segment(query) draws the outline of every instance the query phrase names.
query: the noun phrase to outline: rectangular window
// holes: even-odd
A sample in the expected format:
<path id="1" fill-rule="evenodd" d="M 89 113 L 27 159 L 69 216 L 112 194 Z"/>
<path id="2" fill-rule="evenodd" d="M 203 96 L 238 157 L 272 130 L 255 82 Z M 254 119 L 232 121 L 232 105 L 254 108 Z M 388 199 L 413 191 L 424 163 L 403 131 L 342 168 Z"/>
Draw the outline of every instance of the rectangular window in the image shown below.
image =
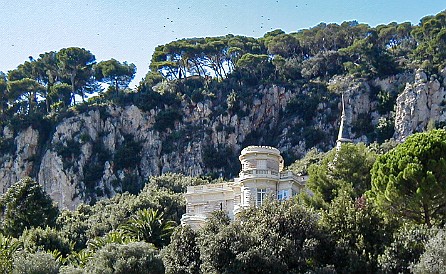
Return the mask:
<path id="1" fill-rule="evenodd" d="M 267 161 L 265 160 L 258 160 L 257 167 L 259 169 L 266 169 L 267 167 Z"/>
<path id="2" fill-rule="evenodd" d="M 287 190 L 281 190 L 279 191 L 278 192 L 277 199 L 280 201 L 289 199 L 290 198 L 289 193 L 289 191 Z"/>
<path id="3" fill-rule="evenodd" d="M 262 204 L 266 197 L 266 189 L 257 189 L 257 196 L 256 205 L 258 206 L 262 205 Z"/>

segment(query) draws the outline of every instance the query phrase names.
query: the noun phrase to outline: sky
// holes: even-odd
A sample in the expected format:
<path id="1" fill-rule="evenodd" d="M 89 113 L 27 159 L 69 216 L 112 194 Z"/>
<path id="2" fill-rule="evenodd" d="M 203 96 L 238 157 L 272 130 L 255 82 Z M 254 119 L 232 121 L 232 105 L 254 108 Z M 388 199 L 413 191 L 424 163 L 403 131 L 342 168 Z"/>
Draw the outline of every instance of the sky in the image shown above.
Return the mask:
<path id="1" fill-rule="evenodd" d="M 54 0 L 4 0 L 0 5 L 0 71 L 6 72 L 27 61 L 29 56 L 37 58 L 39 54 L 68 47 L 80 47 L 89 50 L 95 55 L 97 62 L 113 58 L 123 62 L 134 63 L 137 67 L 137 73 L 132 85 L 136 85 L 148 71 L 149 62 L 155 47 L 178 39 L 196 37 L 219 36 L 229 34 L 262 37 L 266 32 L 276 29 L 281 29 L 288 33 L 312 27 L 322 22 L 333 23 L 354 20 L 374 26 L 391 22 L 412 22 L 415 26 L 423 16 L 436 14 L 446 8 L 445 4 L 438 0 L 377 0 L 373 1 L 355 0 L 320 1 L 316 0 L 259 0 L 255 1 L 239 0 L 195 0 L 169 1 L 149 0 L 145 1 L 129 0 L 90 0 L 70 0 L 66 1 Z"/>

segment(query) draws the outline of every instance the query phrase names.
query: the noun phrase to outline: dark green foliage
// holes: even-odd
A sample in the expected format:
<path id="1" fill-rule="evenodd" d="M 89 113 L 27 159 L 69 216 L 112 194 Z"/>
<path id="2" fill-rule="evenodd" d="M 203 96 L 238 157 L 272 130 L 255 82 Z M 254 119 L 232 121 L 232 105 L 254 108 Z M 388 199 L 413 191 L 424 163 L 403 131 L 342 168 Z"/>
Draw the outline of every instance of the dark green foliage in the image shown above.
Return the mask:
<path id="1" fill-rule="evenodd" d="M 302 136 L 305 141 L 305 147 L 308 149 L 315 147 L 318 144 L 322 142 L 326 139 L 326 133 L 320 129 L 311 127 L 306 127 L 303 129 Z"/>
<path id="2" fill-rule="evenodd" d="M 85 187 L 86 195 L 93 193 L 93 192 L 98 181 L 102 178 L 104 170 L 103 164 L 102 166 L 101 163 L 93 163 L 91 164 L 86 166 L 84 170 L 84 180 L 83 180 Z"/>
<path id="3" fill-rule="evenodd" d="M 72 140 L 67 140 L 66 144 L 59 143 L 55 144 L 54 149 L 59 156 L 61 157 L 66 161 L 72 161 L 77 158 L 78 158 L 81 152 L 81 145 L 78 141 Z"/>
<path id="4" fill-rule="evenodd" d="M 135 215 L 130 218 L 128 222 L 120 227 L 124 232 L 124 234 L 138 241 L 144 241 L 153 244 L 155 247 L 160 248 L 168 244 L 170 240 L 170 236 L 175 228 L 175 222 L 164 219 L 164 214 L 157 210 L 149 209 L 143 209 L 136 212 Z"/>
<path id="5" fill-rule="evenodd" d="M 177 130 L 179 131 L 174 131 L 170 133 L 170 134 L 166 136 L 162 145 L 162 154 L 166 154 L 178 151 L 184 143 L 184 141 L 190 141 L 190 135 L 189 135 L 183 130 Z"/>
<path id="6" fill-rule="evenodd" d="M 381 77 L 390 75 L 398 72 L 396 64 L 392 56 L 388 54 L 386 49 L 377 42 L 378 37 L 375 30 L 370 30 L 367 37 L 355 40 L 351 46 L 340 50 L 340 53 L 344 55 L 348 61 L 343 64 L 348 73 L 356 76 L 368 78 L 367 77 L 377 76 Z"/>
<path id="7" fill-rule="evenodd" d="M 7 86 L 7 77 L 4 73 L 0 71 L 0 114 L 1 112 L 2 116 L 7 108 L 8 97 Z"/>
<path id="8" fill-rule="evenodd" d="M 308 170 L 309 180 L 306 186 L 315 194 L 309 198 L 309 203 L 316 208 L 324 208 L 342 192 L 346 191 L 353 198 L 361 197 L 370 187 L 371 178 L 370 171 L 375 160 L 376 154 L 371 151 L 363 144 L 342 144 L 340 151 L 334 149 L 327 154 L 319 164 L 312 165 Z"/>
<path id="9" fill-rule="evenodd" d="M 231 224 L 224 226 L 224 220 L 219 222 L 213 220 L 199 233 L 198 242 L 200 249 L 201 271 L 207 273 L 301 273 L 318 269 L 328 259 L 324 233 L 319 228 L 316 222 L 316 217 L 310 212 L 292 202 L 279 203 L 273 202 L 266 204 L 259 208 L 250 208 Z"/>
<path id="10" fill-rule="evenodd" d="M 393 119 L 387 119 L 383 117 L 379 119 L 378 124 L 377 124 L 375 129 L 376 135 L 376 140 L 379 144 L 385 141 L 391 139 L 394 134 L 395 131 Z"/>
<path id="11" fill-rule="evenodd" d="M 158 130 L 160 132 L 166 131 L 166 129 L 174 129 L 176 120 L 177 121 L 179 121 L 183 118 L 179 110 L 175 109 L 166 109 L 168 110 L 163 110 L 158 113 L 155 119 L 156 121 L 154 125 L 154 129 Z"/>
<path id="12" fill-rule="evenodd" d="M 208 167 L 212 169 L 213 168 L 222 168 L 227 166 L 230 159 L 232 155 L 232 152 L 230 148 L 225 146 L 221 146 L 217 148 L 215 148 L 211 146 L 208 146 L 203 149 L 203 163 Z"/>
<path id="13" fill-rule="evenodd" d="M 267 38 L 267 43 L 268 51 L 270 54 L 277 55 L 287 58 L 298 55 L 301 51 L 298 39 L 294 36 L 290 34 L 284 34 L 284 33 L 272 37 L 268 39 Z"/>
<path id="14" fill-rule="evenodd" d="M 445 17 L 446 11 L 443 11 L 434 16 L 427 16 L 421 19 L 420 24 L 412 29 L 411 35 L 416 41 L 417 48 L 412 53 L 414 59 L 421 63 L 424 68 L 430 70 L 434 73 L 439 70 L 443 69 L 445 65 L 446 53 L 446 22 Z"/>
<path id="15" fill-rule="evenodd" d="M 111 243 L 122 244 L 127 244 L 131 242 L 134 242 L 134 239 L 130 238 L 126 235 L 124 233 L 121 229 L 116 231 L 112 231 L 108 232 L 105 236 L 99 237 L 93 238 L 95 239 L 90 239 L 88 243 L 88 249 L 93 252 L 95 252 L 100 249 L 104 247 L 106 245 Z"/>
<path id="16" fill-rule="evenodd" d="M 67 238 L 63 237 L 60 232 L 53 228 L 48 227 L 44 228 L 38 227 L 25 230 L 19 239 L 22 243 L 25 250 L 29 252 L 44 251 L 50 251 L 48 252 L 58 251 L 65 257 L 72 252 L 72 245 Z"/>
<path id="17" fill-rule="evenodd" d="M 42 96 L 42 94 L 45 90 L 43 86 L 39 84 L 36 80 L 28 78 L 24 78 L 16 80 L 8 80 L 8 87 L 9 95 L 13 101 L 18 100 L 22 97 L 26 98 L 27 101 L 23 101 L 26 105 L 26 113 L 35 113 L 37 106 L 37 96 Z"/>
<path id="18" fill-rule="evenodd" d="M 327 78 L 333 76 L 337 74 L 343 73 L 344 70 L 343 65 L 345 57 L 337 51 L 324 51 L 317 54 L 311 58 L 307 59 L 302 62 L 302 70 L 301 72 L 304 77 L 309 78 L 314 78 L 318 77 Z"/>
<path id="19" fill-rule="evenodd" d="M 96 79 L 109 84 L 109 88 L 114 89 L 117 95 L 120 90 L 126 89 L 133 78 L 136 72 L 136 66 L 133 64 L 129 64 L 126 62 L 121 63 L 113 58 L 112 59 L 105 61 L 100 62 L 94 66 L 94 71 Z"/>
<path id="20" fill-rule="evenodd" d="M 399 230 L 394 233 L 393 240 L 390 244 L 386 245 L 383 254 L 379 256 L 379 266 L 382 272 L 387 273 L 411 273 L 410 268 L 411 265 L 419 261 L 419 258 L 425 250 L 425 246 L 427 242 L 437 231 L 437 229 L 429 229 L 425 226 L 415 226 L 403 225 Z"/>
<path id="21" fill-rule="evenodd" d="M 13 153 L 15 149 L 15 146 L 14 139 L 10 138 L 7 139 L 3 137 L 0 137 L 0 154 L 3 155 L 11 153 Z"/>
<path id="22" fill-rule="evenodd" d="M 149 111 L 152 109 L 158 108 L 162 109 L 167 106 L 174 108 L 178 108 L 182 99 L 176 93 L 172 92 L 162 92 L 154 91 L 152 86 L 147 86 L 149 85 L 145 83 L 138 87 L 138 92 L 134 94 L 129 94 L 131 102 L 139 108 L 145 111 Z M 164 82 L 159 83 L 161 86 Z"/>
<path id="23" fill-rule="evenodd" d="M 46 129 L 48 122 L 43 116 L 43 114 L 39 112 L 38 112 L 26 115 L 22 114 L 15 115 L 7 121 L 6 121 L 9 127 L 15 132 L 19 132 L 26 129 L 31 126 L 34 129 Z"/>
<path id="24" fill-rule="evenodd" d="M 363 197 L 352 199 L 348 192 L 342 192 L 331 203 L 327 211 L 321 211 L 321 224 L 330 233 L 331 237 L 335 244 L 335 250 L 333 256 L 333 262 L 338 273 L 376 273 L 378 269 L 378 256 L 390 242 L 391 226 L 387 225 L 376 209 Z"/>
<path id="25" fill-rule="evenodd" d="M 134 136 L 126 136 L 123 143 L 119 146 L 115 153 L 114 158 L 114 169 L 119 170 L 132 168 L 136 168 L 139 163 L 140 163 L 141 159 L 141 153 L 142 147 L 140 142 L 134 140 Z"/>
<path id="26" fill-rule="evenodd" d="M 74 164 L 80 155 L 81 153 L 81 145 L 78 141 L 72 140 L 67 140 L 66 145 L 59 143 L 54 144 L 53 150 L 62 158 L 62 161 L 64 170 L 68 170 L 68 169 L 72 168 L 75 170 L 79 169 L 76 165 L 75 167 Z"/>
<path id="27" fill-rule="evenodd" d="M 147 206 L 151 204 L 139 201 L 135 196 L 127 194 L 118 194 L 110 200 L 102 200 L 98 202 L 93 206 L 83 205 L 79 206 L 76 211 L 63 211 L 60 215 L 57 221 L 60 232 L 63 236 L 67 238 L 75 244 L 74 249 L 78 251 L 86 247 L 87 240 L 104 235 L 113 229 L 117 229 L 119 225 L 125 223 L 129 217 L 140 207 Z"/>
<path id="28" fill-rule="evenodd" d="M 126 174 L 124 178 L 121 181 L 121 189 L 123 193 L 126 192 L 127 192 L 131 194 L 137 194 L 140 192 L 144 185 L 138 177 L 137 175 L 133 174 Z"/>
<path id="29" fill-rule="evenodd" d="M 56 111 L 60 111 L 70 105 L 71 95 L 71 86 L 65 83 L 59 83 L 61 84 L 56 84 L 50 88 L 50 93 L 49 91 L 48 97 L 49 103 L 51 107 L 51 110 Z"/>
<path id="30" fill-rule="evenodd" d="M 192 274 L 195 273 L 199 273 L 201 264 L 199 247 L 198 247 L 196 238 L 198 234 L 188 226 L 181 226 L 176 229 L 171 238 L 171 243 L 163 249 L 161 253 L 164 265 L 167 273 L 173 273 L 184 274 L 188 273 Z"/>
<path id="31" fill-rule="evenodd" d="M 377 95 L 378 102 L 377 109 L 380 114 L 385 114 L 389 112 L 394 110 L 394 106 L 396 102 L 397 95 L 394 93 L 383 91 L 379 91 Z"/>
<path id="32" fill-rule="evenodd" d="M 20 242 L 16 239 L 11 237 L 4 236 L 4 235 L 0 233 L 0 272 L 3 273 L 9 273 L 12 271 L 13 263 L 13 257 L 16 252 L 21 246 Z"/>
<path id="33" fill-rule="evenodd" d="M 271 74 L 273 70 L 273 65 L 269 62 L 268 55 L 264 54 L 256 54 L 246 53 L 238 60 L 236 64 L 237 68 L 237 72 L 241 75 L 241 77 L 246 84 L 251 85 L 257 85 L 263 83 L 264 79 L 267 79 L 267 76 Z"/>
<path id="34" fill-rule="evenodd" d="M 161 154 L 175 154 L 194 142 L 218 133 L 224 135 L 241 132 L 221 121 L 236 114 L 240 123 L 247 118 L 252 122 L 257 118 L 248 115 L 255 99 L 262 99 L 263 90 L 276 86 L 286 88 L 285 98 L 292 98 L 272 123 L 268 116 L 248 134 L 241 145 L 269 145 L 294 148 L 303 141 L 307 147 L 328 148 L 334 140 L 324 123 L 334 123 L 339 116 L 336 95 L 327 90 L 332 78 L 371 85 L 370 102 L 382 116 L 374 127 L 368 114 L 358 115 L 352 129 L 358 138 L 364 135 L 371 141 L 383 142 L 394 135 L 392 112 L 398 92 L 396 85 L 387 90 L 373 89 L 374 79 L 422 68 L 432 80 L 445 65 L 445 11 L 436 15 L 423 18 L 418 26 L 394 23 L 373 27 L 353 21 L 340 24 L 320 24 L 312 28 L 288 34 L 280 30 L 270 32 L 260 39 L 235 35 L 177 40 L 156 48 L 151 59 L 151 69 L 134 92 L 126 87 L 136 71 L 134 66 L 111 59 L 94 66 L 95 56 L 83 48 L 69 48 L 41 54 L 38 59 L 31 58 L 6 74 L 0 73 L 0 132 L 7 126 L 15 135 L 30 126 L 39 131 L 39 149 L 33 161 L 39 167 L 40 153 L 46 150 L 57 123 L 68 117 L 99 109 L 102 121 L 110 118 L 107 107 L 135 105 L 145 112 L 156 113 L 154 128 L 162 141 Z M 429 226 L 444 225 L 445 213 L 444 201 L 445 133 L 428 133 L 435 141 L 414 137 L 396 149 L 388 152 L 394 145 L 389 142 L 369 148 L 350 144 L 322 156 L 314 151 L 289 168 L 310 175 L 308 186 L 314 195 L 302 198 L 311 211 L 291 202 L 281 204 L 271 203 L 257 209 L 250 208 L 231 224 L 225 216 L 213 217 L 199 233 L 180 227 L 163 253 L 167 273 L 285 273 L 289 272 L 340 273 L 408 273 L 410 264 L 418 272 L 442 272 L 438 259 L 444 257 L 444 234 L 429 243 L 423 256 L 426 242 L 435 229 L 404 227 L 392 234 L 393 221 L 424 223 Z M 49 249 L 65 266 L 62 273 L 163 273 L 163 267 L 153 245 L 127 242 L 143 238 L 161 248 L 168 243 L 171 227 L 164 236 L 159 215 L 146 213 L 159 213 L 166 223 L 179 222 L 185 208 L 184 192 L 187 186 L 212 182 L 207 178 L 194 178 L 173 174 L 150 178 L 144 189 L 140 171 L 141 145 L 133 136 L 124 136 L 111 160 L 111 153 L 84 132 L 79 138 L 51 147 L 63 160 L 65 169 L 80 170 L 75 164 L 83 144 L 93 145 L 92 153 L 83 170 L 84 189 L 79 189 L 77 194 L 92 202 L 91 206 L 81 205 L 74 211 L 65 211 L 60 214 L 56 228 L 52 228 L 57 211 L 46 195 L 13 186 L 0 200 L 2 211 L 2 233 L 20 237 L 25 251 L 16 256 L 16 273 L 50 273 L 59 266 L 50 255 L 41 252 Z M 233 177 L 239 169 L 236 151 L 226 145 L 204 145 L 202 154 L 205 168 L 217 177 Z M 12 256 L 19 246 L 16 240 L 0 235 L 0 273 L 12 271 Z M 123 174 L 113 183 L 114 191 L 99 187 L 106 161 L 111 163 L 114 171 Z M 99 91 L 98 80 L 108 83 L 110 90 L 72 108 L 75 96 Z M 198 103 L 203 103 L 212 111 L 199 123 L 189 123 L 186 114 L 197 113 Z M 14 137 L 0 140 L 0 151 L 3 156 L 15 150 Z M 370 168 L 376 153 L 388 153 L 375 165 L 372 190 L 364 198 L 363 193 L 370 189 Z M 295 148 L 284 152 L 288 163 L 296 159 Z M 120 191 L 127 193 L 96 202 L 102 196 L 109 196 Z"/>
<path id="35" fill-rule="evenodd" d="M 4 234 L 19 237 L 26 228 L 39 227 L 54 226 L 58 213 L 58 209 L 53 203 L 50 197 L 46 194 L 41 186 L 30 178 L 24 178 L 12 186 L 0 197 L 1 219 L 1 230 Z"/>
<path id="36" fill-rule="evenodd" d="M 175 193 L 182 193 L 186 192 L 187 186 L 193 186 L 198 185 L 207 184 L 211 183 L 209 179 L 205 178 L 185 176 L 181 174 L 167 173 L 160 176 L 154 176 L 149 178 L 148 184 L 156 186 L 158 188 L 169 190 Z"/>
<path id="37" fill-rule="evenodd" d="M 152 245 L 144 242 L 132 242 L 134 243 L 122 244 L 113 244 L 115 243 L 108 244 L 96 252 L 92 259 L 87 264 L 84 269 L 85 273 L 98 274 L 153 274 L 164 273 L 163 261 L 159 258 L 158 253 Z"/>
<path id="38" fill-rule="evenodd" d="M 379 157 L 373 167 L 372 174 L 372 188 L 369 195 L 375 202 L 381 210 L 393 218 L 401 218 L 401 220 L 432 226 L 434 224 L 444 224 L 446 191 L 446 174 L 444 171 L 446 168 L 446 130 L 433 130 L 428 132 L 415 134 L 407 138 L 405 142 L 399 145 L 394 149 Z"/>
<path id="39" fill-rule="evenodd" d="M 57 66 L 60 70 L 62 77 L 66 79 L 70 83 L 71 87 L 71 101 L 75 104 L 75 95 L 77 94 L 81 95 L 83 102 L 85 93 L 92 93 L 93 90 L 90 89 L 93 72 L 92 67 L 95 62 L 95 56 L 89 51 L 83 48 L 71 47 L 62 49 L 56 54 Z"/>
<path id="40" fill-rule="evenodd" d="M 286 109 L 286 113 L 291 114 L 296 114 L 301 117 L 302 117 L 304 121 L 308 121 L 309 120 L 305 118 L 309 118 L 311 119 L 313 117 L 314 111 L 317 105 L 317 101 L 315 100 L 310 100 L 307 95 L 301 94 L 298 95 L 288 102 Z"/>
<path id="41" fill-rule="evenodd" d="M 367 135 L 371 135 L 369 134 L 373 133 L 374 129 L 371 122 L 371 118 L 369 114 L 367 113 L 360 113 L 355 121 L 353 121 L 352 128 L 352 132 L 356 133 L 356 136 Z"/>
<path id="42" fill-rule="evenodd" d="M 308 169 L 312 164 L 316 164 L 317 165 L 321 162 L 324 157 L 324 153 L 321 152 L 314 148 L 309 151 L 306 154 L 302 159 L 297 160 L 287 168 L 297 174 L 301 174 L 304 175 L 308 174 Z"/>
<path id="43" fill-rule="evenodd" d="M 163 77 L 160 73 L 149 71 L 141 81 L 138 87 L 138 88 L 140 92 L 144 90 L 145 92 L 146 90 L 147 93 L 148 89 L 152 89 L 152 87 L 159 83 L 163 81 L 164 78 Z"/>
<path id="44" fill-rule="evenodd" d="M 128 193 L 118 194 L 112 198 L 99 201 L 92 206 L 86 205 L 81 205 L 74 211 L 63 211 L 58 218 L 57 222 L 60 233 L 66 238 L 75 243 L 74 248 L 77 252 L 85 247 L 88 239 L 104 236 L 109 232 L 116 229 L 127 222 L 138 210 L 149 208 L 163 212 L 165 221 L 172 220 L 179 223 L 181 217 L 185 212 L 185 202 L 181 193 L 173 193 L 171 189 L 181 189 L 189 184 L 201 183 L 202 179 L 197 179 L 180 175 L 164 175 L 159 177 L 151 177 L 142 191 L 137 195 L 132 195 Z"/>
<path id="45" fill-rule="evenodd" d="M 84 168 L 84 179 L 83 179 L 85 195 L 88 196 L 93 197 L 94 192 L 98 191 L 97 186 L 98 183 L 104 174 L 104 168 L 106 161 L 109 161 L 111 157 L 111 153 L 106 149 L 101 141 L 92 142 L 92 154 Z M 80 136 L 80 140 L 82 143 L 91 142 L 91 137 L 85 133 Z M 102 194 L 97 196 L 103 196 Z"/>

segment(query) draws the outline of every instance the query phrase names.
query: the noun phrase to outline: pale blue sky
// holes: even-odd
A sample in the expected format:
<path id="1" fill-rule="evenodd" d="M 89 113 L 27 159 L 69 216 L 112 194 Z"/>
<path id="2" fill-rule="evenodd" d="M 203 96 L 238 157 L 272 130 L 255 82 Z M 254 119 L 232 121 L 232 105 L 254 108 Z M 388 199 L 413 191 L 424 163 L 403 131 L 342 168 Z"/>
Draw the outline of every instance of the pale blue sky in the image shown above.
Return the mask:
<path id="1" fill-rule="evenodd" d="M 417 0 L 375 1 L 355 0 L 333 1 L 299 0 L 273 0 L 243 1 L 237 0 L 215 1 L 208 0 L 172 1 L 144 1 L 130 0 L 126 1 L 106 0 L 97 1 L 75 0 L 62 1 L 58 0 L 4 0 L 0 5 L 0 71 L 7 72 L 27 60 L 30 55 L 38 58 L 38 54 L 71 46 L 83 47 L 91 51 L 98 61 L 113 58 L 135 64 L 138 70 L 134 85 L 147 73 L 152 52 L 157 45 L 164 44 L 176 39 L 191 37 L 218 36 L 230 33 L 258 37 L 270 30 L 280 28 L 287 32 L 291 32 L 314 26 L 321 22 L 327 23 L 354 20 L 374 26 L 383 23 L 409 21 L 416 25 L 423 16 L 435 14 L 445 9 L 446 5 L 439 0 Z"/>

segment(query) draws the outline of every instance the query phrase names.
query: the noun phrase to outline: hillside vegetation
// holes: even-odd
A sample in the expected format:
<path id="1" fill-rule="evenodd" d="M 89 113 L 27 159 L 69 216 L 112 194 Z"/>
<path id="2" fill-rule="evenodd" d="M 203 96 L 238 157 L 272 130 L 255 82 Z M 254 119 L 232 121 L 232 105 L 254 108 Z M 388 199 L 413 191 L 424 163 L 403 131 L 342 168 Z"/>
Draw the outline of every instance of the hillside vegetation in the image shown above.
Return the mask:
<path id="1" fill-rule="evenodd" d="M 66 48 L 42 54 L 0 75 L 0 185 L 4 194 L 0 198 L 0 268 L 2 273 L 395 273 L 438 273 L 444 269 L 446 196 L 446 132 L 440 128 L 446 124 L 446 15 L 445 11 L 422 18 L 419 24 L 395 23 L 373 27 L 353 21 L 336 24 L 322 24 L 290 34 L 277 29 L 259 38 L 232 35 L 177 40 L 156 48 L 150 63 L 150 70 L 134 91 L 128 87 L 136 72 L 135 65 L 113 59 L 97 62 L 93 53 L 83 48 Z M 199 232 L 178 225 L 185 208 L 183 193 L 188 185 L 207 184 L 235 176 L 239 170 L 237 158 L 241 149 L 248 145 L 271 145 L 279 148 L 289 169 L 309 176 L 308 187 L 312 195 L 303 193 L 294 199 L 281 203 L 269 201 L 260 207 L 248 209 L 233 223 L 218 211 Z M 346 97 L 347 132 L 356 143 L 344 145 L 339 151 L 333 149 L 340 119 L 340 94 Z"/>
<path id="2" fill-rule="evenodd" d="M 285 33 L 280 30 L 270 31 L 259 39 L 232 35 L 177 40 L 156 48 L 151 60 L 150 70 L 135 90 L 127 88 L 136 71 L 135 65 L 113 59 L 97 62 L 92 52 L 82 48 L 67 48 L 40 54 L 0 77 L 1 154 L 0 177 L 3 191 L 26 175 L 38 181 L 62 207 L 73 208 L 82 202 L 93 203 L 99 199 L 127 191 L 137 193 L 149 177 L 169 172 L 230 178 L 236 176 L 239 169 L 237 158 L 241 149 L 248 145 L 269 145 L 280 148 L 287 165 L 302 157 L 313 147 L 325 152 L 333 147 L 339 125 L 341 92 L 345 94 L 348 131 L 352 140 L 368 143 L 381 142 L 392 137 L 400 141 L 414 132 L 443 126 L 446 121 L 444 97 L 445 61 L 445 12 L 423 18 L 416 27 L 408 23 L 393 23 L 373 27 L 353 21 L 340 24 L 322 24 L 293 33 Z"/>

